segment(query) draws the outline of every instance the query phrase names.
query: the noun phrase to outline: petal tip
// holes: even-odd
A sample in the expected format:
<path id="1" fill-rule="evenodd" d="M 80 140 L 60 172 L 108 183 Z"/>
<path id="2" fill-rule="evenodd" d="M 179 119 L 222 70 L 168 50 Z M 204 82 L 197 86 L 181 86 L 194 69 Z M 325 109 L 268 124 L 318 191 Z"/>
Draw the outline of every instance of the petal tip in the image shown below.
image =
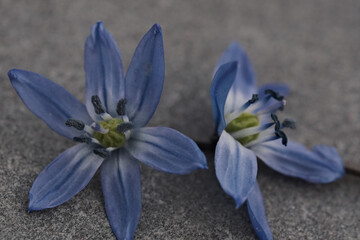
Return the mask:
<path id="1" fill-rule="evenodd" d="M 239 209 L 245 201 L 245 199 L 243 198 L 234 198 L 235 204 L 235 209 Z"/>
<path id="2" fill-rule="evenodd" d="M 29 193 L 29 198 L 28 211 L 29 213 L 34 211 L 37 210 L 34 206 L 34 202 L 33 195 L 32 193 Z"/>
<path id="3" fill-rule="evenodd" d="M 31 205 L 29 204 L 31 203 L 29 203 L 27 211 L 29 212 L 27 213 L 30 213 L 35 211 L 38 209 L 36 209 Z"/>
<path id="4" fill-rule="evenodd" d="M 100 31 L 104 29 L 104 23 L 101 21 L 96 22 L 93 26 L 94 30 L 96 31 Z"/>
<path id="5" fill-rule="evenodd" d="M 313 147 L 313 150 L 320 158 L 327 159 L 326 163 L 328 164 L 328 167 L 331 172 L 332 170 L 332 177 L 323 180 L 325 184 L 326 183 L 334 181 L 340 178 L 345 174 L 345 170 L 344 163 L 339 153 L 336 148 L 330 146 L 322 145 L 317 145 Z"/>
<path id="6" fill-rule="evenodd" d="M 338 168 L 337 173 L 336 175 L 335 173 L 334 179 L 331 181 L 334 181 L 341 178 L 345 175 L 346 171 L 344 166 L 342 164 L 342 166 Z"/>
<path id="7" fill-rule="evenodd" d="M 28 212 L 30 212 L 42 210 L 50 207 L 46 206 L 41 206 L 41 205 L 37 199 L 34 199 L 34 196 L 30 191 L 29 196 Z"/>
<path id="8" fill-rule="evenodd" d="M 159 34 L 161 35 L 162 34 L 162 30 L 160 25 L 157 23 L 155 23 L 152 27 L 151 29 L 153 33 L 155 36 Z"/>
<path id="9" fill-rule="evenodd" d="M 200 165 L 199 163 L 200 167 L 198 168 L 203 169 L 208 169 L 207 160 L 203 152 L 202 153 L 200 149 L 199 148 L 200 153 L 200 157 L 199 155 L 200 161 L 199 160 Z"/>
<path id="10" fill-rule="evenodd" d="M 90 45 L 95 45 L 97 39 L 103 35 L 105 31 L 105 27 L 103 23 L 104 22 L 99 21 L 93 25 L 91 29 L 91 35 L 88 37 L 87 44 L 89 41 Z"/>
<path id="11" fill-rule="evenodd" d="M 19 70 L 15 69 L 12 69 L 8 71 L 8 76 L 10 80 L 16 80 L 17 78 L 17 71 Z"/>
<path id="12" fill-rule="evenodd" d="M 39 209 L 37 209 L 34 205 L 34 204 L 31 200 L 30 198 L 30 201 L 28 205 L 28 211 L 29 213 L 37 210 L 41 210 Z"/>
<path id="13" fill-rule="evenodd" d="M 200 162 L 199 166 L 198 164 L 198 169 L 202 169 L 207 170 L 208 168 L 207 162 Z"/>

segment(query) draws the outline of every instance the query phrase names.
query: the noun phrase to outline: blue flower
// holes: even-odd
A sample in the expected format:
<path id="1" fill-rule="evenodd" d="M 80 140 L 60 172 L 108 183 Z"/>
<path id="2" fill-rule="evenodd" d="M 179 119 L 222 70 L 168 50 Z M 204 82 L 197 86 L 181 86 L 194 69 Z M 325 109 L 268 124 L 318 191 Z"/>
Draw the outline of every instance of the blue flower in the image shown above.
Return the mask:
<path id="1" fill-rule="evenodd" d="M 161 95 L 164 79 L 164 55 L 162 34 L 160 26 L 156 24 L 146 33 L 137 47 L 125 77 L 120 53 L 113 38 L 100 21 L 92 27 L 91 34 L 87 39 L 85 45 L 86 99 L 86 106 L 79 101 L 63 88 L 40 75 L 29 71 L 14 69 L 9 71 L 8 75 L 14 88 L 26 106 L 56 132 L 79 143 L 61 154 L 46 167 L 36 179 L 30 191 L 29 211 L 41 210 L 55 207 L 67 201 L 86 186 L 101 165 L 101 181 L 107 216 L 114 233 L 118 239 L 132 239 L 141 214 L 141 194 L 139 161 L 159 170 L 175 174 L 185 174 L 199 168 L 206 168 L 206 160 L 204 155 L 192 140 L 175 130 L 164 127 L 145 127 L 155 111 Z"/>
<path id="2" fill-rule="evenodd" d="M 216 72 L 210 90 L 217 136 L 220 136 L 215 153 L 215 165 L 216 175 L 224 191 L 229 195 L 234 198 L 237 209 L 246 201 L 251 221 L 259 239 L 272 239 L 272 234 L 267 222 L 262 196 L 256 180 L 257 170 L 257 156 L 261 159 L 265 164 L 282 174 L 303 179 L 310 182 L 319 183 L 328 183 L 344 175 L 344 169 L 342 159 L 334 148 L 326 146 L 315 146 L 312 151 L 297 143 L 289 140 L 284 132 L 285 127 L 295 128 L 294 121 L 284 120 L 281 124 L 274 112 L 283 108 L 285 104 L 284 95 L 288 94 L 289 90 L 287 86 L 282 84 L 268 84 L 259 88 L 256 85 L 256 80 L 249 59 L 240 45 L 234 41 L 223 54 L 216 67 Z"/>

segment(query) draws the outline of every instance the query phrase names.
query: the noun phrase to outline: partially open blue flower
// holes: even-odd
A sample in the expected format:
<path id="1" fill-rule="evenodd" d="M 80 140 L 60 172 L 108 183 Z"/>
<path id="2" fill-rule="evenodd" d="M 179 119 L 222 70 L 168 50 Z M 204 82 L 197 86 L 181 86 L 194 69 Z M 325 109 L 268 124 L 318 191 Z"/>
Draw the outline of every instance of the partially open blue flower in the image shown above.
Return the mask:
<path id="1" fill-rule="evenodd" d="M 36 179 L 30 191 L 29 211 L 40 210 L 55 207 L 67 201 L 86 186 L 97 170 L 101 165 L 101 180 L 106 212 L 114 233 L 118 239 L 132 239 L 140 217 L 141 209 L 141 194 L 139 161 L 159 170 L 176 174 L 185 174 L 199 168 L 206 168 L 205 156 L 191 139 L 172 129 L 164 127 L 144 127 L 152 116 L 159 102 L 164 80 L 164 57 L 162 33 L 160 26 L 156 24 L 147 32 L 138 45 L 125 77 L 120 53 L 114 40 L 104 27 L 103 23 L 99 22 L 92 27 L 91 34 L 85 42 L 86 107 L 63 88 L 38 74 L 24 70 L 12 69 L 8 74 L 13 86 L 27 107 L 56 132 L 79 143 L 62 153 L 45 168 Z"/>
<path id="2" fill-rule="evenodd" d="M 220 137 L 216 147 L 215 156 L 215 166 L 217 178 L 225 192 L 234 198 L 237 208 L 246 202 L 248 207 L 248 211 L 255 231 L 259 239 L 272 239 L 272 234 L 267 222 L 261 192 L 256 181 L 257 169 L 257 156 L 268 166 L 285 175 L 301 178 L 309 182 L 322 183 L 328 183 L 344 175 L 344 168 L 342 160 L 335 148 L 325 146 L 315 146 L 312 151 L 295 142 L 288 140 L 283 130 L 288 127 L 295 128 L 294 121 L 286 120 L 281 123 L 275 114 L 276 111 L 283 108 L 285 104 L 284 96 L 289 92 L 288 86 L 281 84 L 269 84 L 258 88 L 251 64 L 246 54 L 238 43 L 234 42 L 226 50 L 216 66 L 214 78 L 210 89 L 214 118 L 216 126 L 216 132 Z"/>

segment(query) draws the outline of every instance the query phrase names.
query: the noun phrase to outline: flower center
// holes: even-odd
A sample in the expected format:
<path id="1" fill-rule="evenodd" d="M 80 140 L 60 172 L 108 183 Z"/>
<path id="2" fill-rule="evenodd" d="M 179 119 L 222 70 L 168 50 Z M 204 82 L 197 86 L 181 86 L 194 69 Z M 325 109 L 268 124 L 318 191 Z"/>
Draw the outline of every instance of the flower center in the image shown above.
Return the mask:
<path id="1" fill-rule="evenodd" d="M 261 99 L 257 94 L 253 94 L 252 98 L 246 102 L 238 109 L 226 115 L 225 120 L 227 124 L 225 130 L 235 139 L 241 144 L 248 148 L 252 147 L 265 142 L 281 139 L 282 144 L 286 146 L 288 141 L 287 137 L 283 129 L 287 127 L 292 129 L 295 128 L 295 122 L 287 119 L 281 123 L 275 113 L 278 110 L 283 108 L 286 102 L 283 96 L 272 90 L 266 90 L 265 95 Z M 269 101 L 273 99 L 278 101 Z"/>
<path id="2" fill-rule="evenodd" d="M 71 118 L 66 121 L 65 123 L 68 127 L 72 127 L 80 131 L 84 131 L 81 135 L 73 138 L 74 141 L 77 142 L 89 144 L 94 144 L 94 148 L 93 152 L 101 157 L 106 158 L 110 156 L 110 152 L 118 148 L 122 147 L 125 143 L 130 137 L 133 126 L 131 122 L 125 113 L 127 100 L 125 99 L 119 99 L 117 106 L 117 112 L 120 118 L 114 118 L 109 114 L 106 111 L 105 107 L 103 106 L 99 96 L 95 95 L 90 98 L 96 114 L 100 115 L 103 120 L 98 122 L 94 122 L 90 125 L 86 125 L 85 123 L 80 120 Z"/>
<path id="3" fill-rule="evenodd" d="M 229 123 L 227 125 L 225 129 L 229 134 L 233 133 L 249 128 L 256 127 L 260 125 L 259 117 L 251 113 L 243 112 L 238 117 L 234 119 Z M 257 139 L 259 135 L 259 133 L 255 133 L 257 134 L 248 135 L 243 137 L 236 138 L 236 140 L 240 142 L 243 146 L 250 142 Z"/>
<path id="4" fill-rule="evenodd" d="M 113 118 L 109 120 L 104 120 L 97 123 L 104 129 L 108 131 L 106 132 L 108 133 L 94 132 L 93 137 L 99 141 L 103 147 L 107 148 L 112 147 L 116 148 L 121 147 L 125 144 L 126 140 L 126 137 L 124 133 L 120 133 L 117 129 L 119 125 L 124 122 L 121 119 L 117 118 Z"/>

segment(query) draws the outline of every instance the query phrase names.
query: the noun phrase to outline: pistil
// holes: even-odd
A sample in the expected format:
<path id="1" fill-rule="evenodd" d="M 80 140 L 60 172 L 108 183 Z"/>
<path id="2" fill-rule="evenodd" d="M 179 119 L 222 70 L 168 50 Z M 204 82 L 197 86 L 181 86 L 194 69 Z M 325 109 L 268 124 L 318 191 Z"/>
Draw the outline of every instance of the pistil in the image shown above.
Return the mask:
<path id="1" fill-rule="evenodd" d="M 255 127 L 259 126 L 260 124 L 259 120 L 257 116 L 251 113 L 243 112 L 245 113 L 240 114 L 238 117 L 233 120 L 226 126 L 225 130 L 235 137 L 240 143 L 244 145 L 254 140 L 258 137 L 259 133 L 257 133 L 249 135 L 242 136 L 241 131 L 245 131 L 250 128 L 250 131 Z M 239 134 L 240 131 L 240 135 L 237 139 L 236 134 Z"/>

